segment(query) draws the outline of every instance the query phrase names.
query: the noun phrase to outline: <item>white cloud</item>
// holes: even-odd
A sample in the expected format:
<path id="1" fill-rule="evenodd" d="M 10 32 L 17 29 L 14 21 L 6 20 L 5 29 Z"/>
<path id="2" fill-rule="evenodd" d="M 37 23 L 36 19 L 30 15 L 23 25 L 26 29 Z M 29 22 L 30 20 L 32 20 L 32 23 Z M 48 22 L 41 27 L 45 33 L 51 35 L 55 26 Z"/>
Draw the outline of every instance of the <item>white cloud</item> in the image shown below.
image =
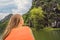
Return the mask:
<path id="1" fill-rule="evenodd" d="M 12 11 L 14 15 L 14 14 L 18 12 L 19 13 L 20 12 L 20 14 L 23 14 L 30 10 L 29 9 L 31 8 L 32 5 L 32 0 L 0 0 L 0 9 L 1 11 L 0 11 L 0 19 L 4 18 L 6 15 L 9 15 L 5 13 L 2 13 L 6 11 L 6 12 L 9 12 L 9 11 L 11 12 Z M 15 8 L 17 8 L 17 9 L 14 9 L 14 7 L 12 6 L 16 5 Z M 8 11 L 6 11 L 7 9 Z M 3 9 L 3 12 L 2 9 Z M 12 10 L 10 11 L 10 10 Z M 10 5 L 10 6 L 9 6 Z M 4 10 L 5 10 L 5 11 Z"/>
<path id="2" fill-rule="evenodd" d="M 2 7 L 7 5 L 15 3 L 12 1 L 14 0 L 0 0 L 0 6 Z"/>
<path id="3" fill-rule="evenodd" d="M 19 12 L 21 13 L 23 10 L 24 12 L 22 14 L 26 13 L 30 8 L 31 8 L 32 4 L 32 0 L 14 0 L 14 1 L 18 8 L 18 10 L 21 10 Z M 25 10 L 27 11 L 25 12 L 24 10 Z"/>
<path id="4" fill-rule="evenodd" d="M 10 11 L 10 9 L 11 8 L 7 6 L 11 5 L 10 6 L 16 5 L 18 11 L 19 9 L 21 13 L 21 10 L 24 10 L 22 11 L 26 10 L 27 11 L 31 8 L 32 4 L 32 0 L 0 0 L 0 9 L 1 7 L 0 11 L 1 9 L 5 9 L 5 7 L 9 8 Z M 14 10 L 13 7 L 11 10 Z M 24 13 L 26 13 L 25 11 Z M 6 8 L 6 10 L 7 10 L 7 9 Z"/>
<path id="5" fill-rule="evenodd" d="M 4 18 L 6 16 L 10 14 L 8 13 L 0 13 L 0 20 Z"/>

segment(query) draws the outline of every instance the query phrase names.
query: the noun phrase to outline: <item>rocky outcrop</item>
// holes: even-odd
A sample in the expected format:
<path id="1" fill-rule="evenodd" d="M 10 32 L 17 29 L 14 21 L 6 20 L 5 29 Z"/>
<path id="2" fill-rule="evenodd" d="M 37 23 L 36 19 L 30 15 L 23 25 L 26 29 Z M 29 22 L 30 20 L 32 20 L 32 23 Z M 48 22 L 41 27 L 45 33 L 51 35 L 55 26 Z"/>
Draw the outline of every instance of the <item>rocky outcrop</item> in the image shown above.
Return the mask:
<path id="1" fill-rule="evenodd" d="M 0 21 L 3 22 L 1 23 L 5 22 L 5 21 L 10 19 L 10 17 L 14 14 L 10 14 L 8 15 Z"/>

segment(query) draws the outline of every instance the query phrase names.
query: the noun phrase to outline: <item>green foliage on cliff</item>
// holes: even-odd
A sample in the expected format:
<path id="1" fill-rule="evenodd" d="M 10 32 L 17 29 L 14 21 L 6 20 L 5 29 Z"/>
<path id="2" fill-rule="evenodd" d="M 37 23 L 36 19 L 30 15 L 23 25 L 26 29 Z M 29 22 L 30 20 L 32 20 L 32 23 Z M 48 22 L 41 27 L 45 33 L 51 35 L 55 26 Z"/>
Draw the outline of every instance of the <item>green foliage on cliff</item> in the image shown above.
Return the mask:
<path id="1" fill-rule="evenodd" d="M 60 22 L 60 19 L 59 20 L 60 16 L 59 15 L 60 15 L 60 12 L 59 12 L 60 11 L 60 1 L 59 0 L 56 1 L 56 0 L 33 0 L 32 7 L 31 10 L 29 12 L 23 15 L 24 18 L 25 19 L 25 23 L 28 24 L 30 27 L 33 27 L 37 29 L 41 29 L 45 27 L 49 27 L 50 26 L 50 27 L 59 27 L 58 25 L 60 24 L 58 22 Z M 52 26 L 53 24 L 52 23 L 55 23 L 54 26 Z M 55 22 L 56 22 L 56 23 Z"/>

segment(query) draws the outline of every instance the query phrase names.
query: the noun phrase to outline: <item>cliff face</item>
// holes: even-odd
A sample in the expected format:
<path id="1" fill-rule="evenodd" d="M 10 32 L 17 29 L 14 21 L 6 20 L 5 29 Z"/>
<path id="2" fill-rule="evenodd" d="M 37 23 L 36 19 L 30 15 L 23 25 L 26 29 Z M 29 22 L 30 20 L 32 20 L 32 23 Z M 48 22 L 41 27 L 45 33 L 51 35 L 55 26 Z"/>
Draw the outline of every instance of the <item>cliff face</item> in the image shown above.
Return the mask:
<path id="1" fill-rule="evenodd" d="M 44 21 L 47 25 L 49 28 L 49 26 L 54 27 L 60 27 L 59 24 L 60 26 L 60 0 L 55 1 L 57 0 L 33 0 L 32 4 L 32 8 L 31 9 L 28 13 L 35 7 L 37 8 L 41 7 L 43 11 L 45 18 L 44 16 Z M 56 25 L 52 26 L 55 22 L 56 20 Z M 29 19 L 27 17 L 24 19 Z M 28 15 L 30 14 L 27 14 L 24 16 Z M 38 11 L 37 10 L 37 12 L 38 12 Z M 52 23 L 53 23 L 53 24 L 52 25 Z"/>

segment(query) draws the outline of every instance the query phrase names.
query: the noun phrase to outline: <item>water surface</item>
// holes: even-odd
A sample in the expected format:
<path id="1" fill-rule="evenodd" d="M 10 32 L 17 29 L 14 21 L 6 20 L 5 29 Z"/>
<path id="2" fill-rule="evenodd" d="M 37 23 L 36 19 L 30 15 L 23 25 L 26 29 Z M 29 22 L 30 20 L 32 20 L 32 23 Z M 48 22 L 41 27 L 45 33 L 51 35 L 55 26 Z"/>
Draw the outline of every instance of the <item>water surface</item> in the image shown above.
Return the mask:
<path id="1" fill-rule="evenodd" d="M 34 31 L 34 35 L 36 40 L 60 40 L 60 30 L 48 31 L 44 31 L 42 30 L 38 32 L 36 31 Z"/>

